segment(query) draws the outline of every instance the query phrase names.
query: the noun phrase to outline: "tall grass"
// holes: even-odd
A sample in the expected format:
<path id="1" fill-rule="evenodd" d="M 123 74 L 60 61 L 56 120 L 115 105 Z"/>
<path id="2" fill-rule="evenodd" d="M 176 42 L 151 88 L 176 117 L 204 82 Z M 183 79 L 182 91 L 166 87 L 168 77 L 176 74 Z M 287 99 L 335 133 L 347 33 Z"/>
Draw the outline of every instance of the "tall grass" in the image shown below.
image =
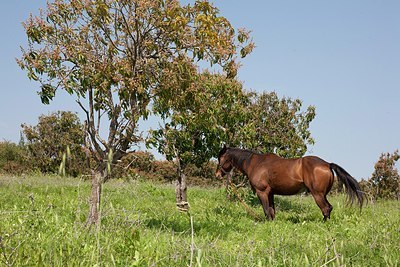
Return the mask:
<path id="1" fill-rule="evenodd" d="M 191 263 L 195 266 L 339 266 L 345 265 L 358 266 L 398 266 L 400 261 L 400 235 L 399 231 L 400 203 L 395 201 L 386 201 L 368 205 L 361 213 L 358 208 L 346 208 L 344 197 L 330 196 L 329 200 L 334 207 L 330 220 L 323 224 L 321 212 L 310 196 L 278 197 L 276 201 L 277 211 L 275 222 L 256 221 L 250 216 L 239 202 L 227 200 L 224 188 L 188 188 L 192 225 L 188 214 L 178 212 L 175 206 L 174 187 L 140 181 L 127 182 L 115 180 L 105 184 L 103 196 L 101 231 L 86 228 L 85 224 L 91 184 L 81 180 L 55 176 L 17 177 L 0 176 L 0 265 L 11 266 L 66 266 L 187 266 Z M 249 201 L 249 205 L 262 217 L 262 208 L 254 201 Z"/>

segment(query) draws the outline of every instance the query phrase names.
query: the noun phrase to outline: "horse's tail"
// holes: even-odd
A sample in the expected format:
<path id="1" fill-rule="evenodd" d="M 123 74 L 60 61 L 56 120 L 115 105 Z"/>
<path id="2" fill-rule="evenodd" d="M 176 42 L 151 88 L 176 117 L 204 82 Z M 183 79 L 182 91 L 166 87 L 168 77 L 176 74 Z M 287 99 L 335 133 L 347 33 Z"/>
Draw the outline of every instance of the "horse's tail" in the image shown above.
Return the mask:
<path id="1" fill-rule="evenodd" d="M 353 204 L 355 200 L 357 200 L 361 210 L 364 200 L 364 194 L 361 189 L 359 184 L 348 172 L 338 165 L 334 163 L 330 163 L 330 167 L 336 174 L 338 178 L 345 186 L 347 195 L 348 195 L 348 200 L 350 204 Z"/>

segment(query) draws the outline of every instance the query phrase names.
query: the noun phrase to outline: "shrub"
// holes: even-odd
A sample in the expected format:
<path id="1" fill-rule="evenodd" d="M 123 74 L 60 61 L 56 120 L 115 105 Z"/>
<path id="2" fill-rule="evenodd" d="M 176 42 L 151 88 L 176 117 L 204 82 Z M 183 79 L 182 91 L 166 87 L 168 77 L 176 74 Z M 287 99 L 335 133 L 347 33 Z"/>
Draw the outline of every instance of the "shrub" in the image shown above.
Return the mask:
<path id="1" fill-rule="evenodd" d="M 174 166 L 173 162 L 167 161 L 155 161 L 154 164 L 154 169 L 153 169 L 155 176 L 160 177 L 165 181 L 171 182 L 176 180 L 177 175 L 176 171 L 176 167 Z"/>
<path id="2" fill-rule="evenodd" d="M 215 179 L 215 171 L 217 167 L 217 163 L 214 161 L 209 161 L 204 163 L 199 167 L 195 166 L 197 165 L 189 164 L 186 168 L 186 173 L 188 177 L 188 184 L 191 185 L 197 185 L 204 186 L 220 184 L 221 183 L 220 181 Z"/>
<path id="3" fill-rule="evenodd" d="M 66 173 L 73 176 L 77 176 L 87 172 L 87 166 L 86 155 L 83 150 L 84 140 L 84 128 L 76 114 L 68 111 L 58 111 L 47 116 L 45 115 L 40 116 L 38 124 L 34 126 L 22 125 L 24 137 L 26 138 L 26 146 L 30 156 L 34 165 L 43 173 L 57 173 L 63 156 L 69 146 L 71 157 L 67 160 Z"/>
<path id="4" fill-rule="evenodd" d="M 30 169 L 29 162 L 25 148 L 21 145 L 16 144 L 8 141 L 3 141 L 5 142 L 0 142 L 0 170 L 7 173 L 16 174 L 20 174 L 25 172 Z"/>
<path id="5" fill-rule="evenodd" d="M 136 151 L 127 154 L 115 165 L 111 173 L 112 177 L 134 177 L 137 175 L 145 176 L 153 172 L 155 158 L 151 153 L 143 151 Z"/>
<path id="6" fill-rule="evenodd" d="M 390 199 L 399 199 L 400 195 L 400 176 L 395 166 L 396 162 L 400 159 L 400 155 L 397 149 L 394 153 L 382 153 L 379 159 L 375 165 L 375 168 L 370 179 L 367 181 L 363 181 L 364 188 L 370 197 L 375 200 L 379 198 Z"/>

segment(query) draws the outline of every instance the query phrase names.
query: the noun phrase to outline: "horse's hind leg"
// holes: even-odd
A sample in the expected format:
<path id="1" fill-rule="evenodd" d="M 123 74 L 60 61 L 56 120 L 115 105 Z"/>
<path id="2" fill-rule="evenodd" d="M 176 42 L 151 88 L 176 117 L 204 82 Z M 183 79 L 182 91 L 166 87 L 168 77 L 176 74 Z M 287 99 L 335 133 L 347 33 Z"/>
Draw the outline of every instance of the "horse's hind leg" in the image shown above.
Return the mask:
<path id="1" fill-rule="evenodd" d="M 324 218 L 323 220 L 325 221 L 330 218 L 330 214 L 333 208 L 332 206 L 327 200 L 325 195 L 316 193 L 312 193 L 317 205 L 318 205 L 321 210 L 323 214 Z"/>
<path id="2" fill-rule="evenodd" d="M 326 194 L 325 196 L 325 200 L 329 207 L 328 218 L 329 220 L 330 218 L 330 213 L 332 212 L 333 208 L 333 207 L 329 202 L 326 197 Z"/>
<path id="3" fill-rule="evenodd" d="M 326 196 L 330 190 L 332 186 L 334 178 L 332 171 L 328 167 L 324 166 L 327 168 L 315 168 L 312 175 L 306 184 L 320 209 L 321 209 L 325 221 L 330 218 L 330 214 L 333 208 L 331 204 L 327 200 Z"/>

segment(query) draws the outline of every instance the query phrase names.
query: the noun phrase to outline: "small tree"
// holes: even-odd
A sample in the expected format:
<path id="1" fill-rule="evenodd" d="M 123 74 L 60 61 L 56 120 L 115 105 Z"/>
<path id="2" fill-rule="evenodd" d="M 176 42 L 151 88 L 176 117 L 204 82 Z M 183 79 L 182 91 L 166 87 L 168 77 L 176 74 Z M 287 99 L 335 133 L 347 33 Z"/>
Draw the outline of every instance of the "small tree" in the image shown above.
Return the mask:
<path id="1" fill-rule="evenodd" d="M 164 123 L 160 129 L 151 132 L 152 136 L 148 141 L 149 144 L 157 147 L 160 153 L 164 154 L 168 160 L 174 162 L 177 170 L 176 193 L 177 207 L 182 210 L 188 210 L 186 178 L 186 169 L 190 163 L 199 167 L 217 154 L 222 143 L 233 137 L 235 128 L 239 126 L 241 116 L 244 112 L 242 103 L 247 101 L 247 97 L 242 90 L 242 86 L 238 81 L 227 78 L 223 75 L 206 72 L 198 75 L 187 70 L 185 86 L 170 85 L 164 92 L 169 92 L 170 97 L 164 97 L 155 102 L 154 111 L 164 119 Z M 186 69 L 191 70 L 190 65 Z"/>
<path id="2" fill-rule="evenodd" d="M 369 185 L 369 190 L 374 199 L 380 198 L 384 198 L 399 199 L 400 195 L 400 176 L 398 171 L 395 166 L 396 162 L 400 159 L 400 155 L 397 149 L 394 153 L 382 153 L 379 159 L 375 165 L 375 168 L 373 173 L 367 184 Z"/>
<path id="3" fill-rule="evenodd" d="M 307 146 L 314 144 L 309 128 L 311 122 L 315 116 L 315 107 L 309 106 L 305 111 L 301 111 L 302 105 L 301 99 L 282 98 L 280 99 L 275 92 L 267 93 L 266 92 L 259 94 L 253 94 L 251 103 L 247 109 L 246 121 L 240 135 L 244 147 L 251 148 L 266 153 L 275 153 L 284 157 L 302 157 L 307 150 Z"/>
<path id="4" fill-rule="evenodd" d="M 243 57 L 252 50 L 252 43 L 247 44 L 246 33 L 242 31 L 236 32 L 225 18 L 218 15 L 218 10 L 207 1 L 197 1 L 192 5 L 181 6 L 178 0 L 132 0 L 128 1 L 112 0 L 58 0 L 47 5 L 47 9 L 36 17 L 31 16 L 24 24 L 29 43 L 27 47 L 22 49 L 23 56 L 17 61 L 21 68 L 27 71 L 28 77 L 41 83 L 41 89 L 39 94 L 43 103 L 48 104 L 55 96 L 57 90 L 64 90 L 74 97 L 86 116 L 86 146 L 93 156 L 96 163 L 92 168 L 92 192 L 88 223 L 96 225 L 99 221 L 99 210 L 102 184 L 108 177 L 108 166 L 117 162 L 129 150 L 131 145 L 139 140 L 137 133 L 137 121 L 148 116 L 148 105 L 154 95 L 163 95 L 161 79 L 169 76 L 179 84 L 183 81 L 176 75 L 169 75 L 176 71 L 176 67 L 201 60 L 222 66 L 228 75 L 234 75 L 236 70 L 235 56 L 239 50 Z M 108 125 L 106 138 L 100 134 L 101 122 Z"/>
<path id="5" fill-rule="evenodd" d="M 24 124 L 22 125 L 25 144 L 29 152 L 33 165 L 43 173 L 57 173 L 60 164 L 62 160 L 62 156 L 68 148 L 71 152 L 71 159 L 68 161 L 70 165 L 66 168 L 67 174 L 75 176 L 84 173 L 87 166 L 83 149 L 84 141 L 84 127 L 75 113 L 64 111 L 60 111 L 47 115 L 43 115 L 39 117 L 38 125 L 32 126 Z"/>

